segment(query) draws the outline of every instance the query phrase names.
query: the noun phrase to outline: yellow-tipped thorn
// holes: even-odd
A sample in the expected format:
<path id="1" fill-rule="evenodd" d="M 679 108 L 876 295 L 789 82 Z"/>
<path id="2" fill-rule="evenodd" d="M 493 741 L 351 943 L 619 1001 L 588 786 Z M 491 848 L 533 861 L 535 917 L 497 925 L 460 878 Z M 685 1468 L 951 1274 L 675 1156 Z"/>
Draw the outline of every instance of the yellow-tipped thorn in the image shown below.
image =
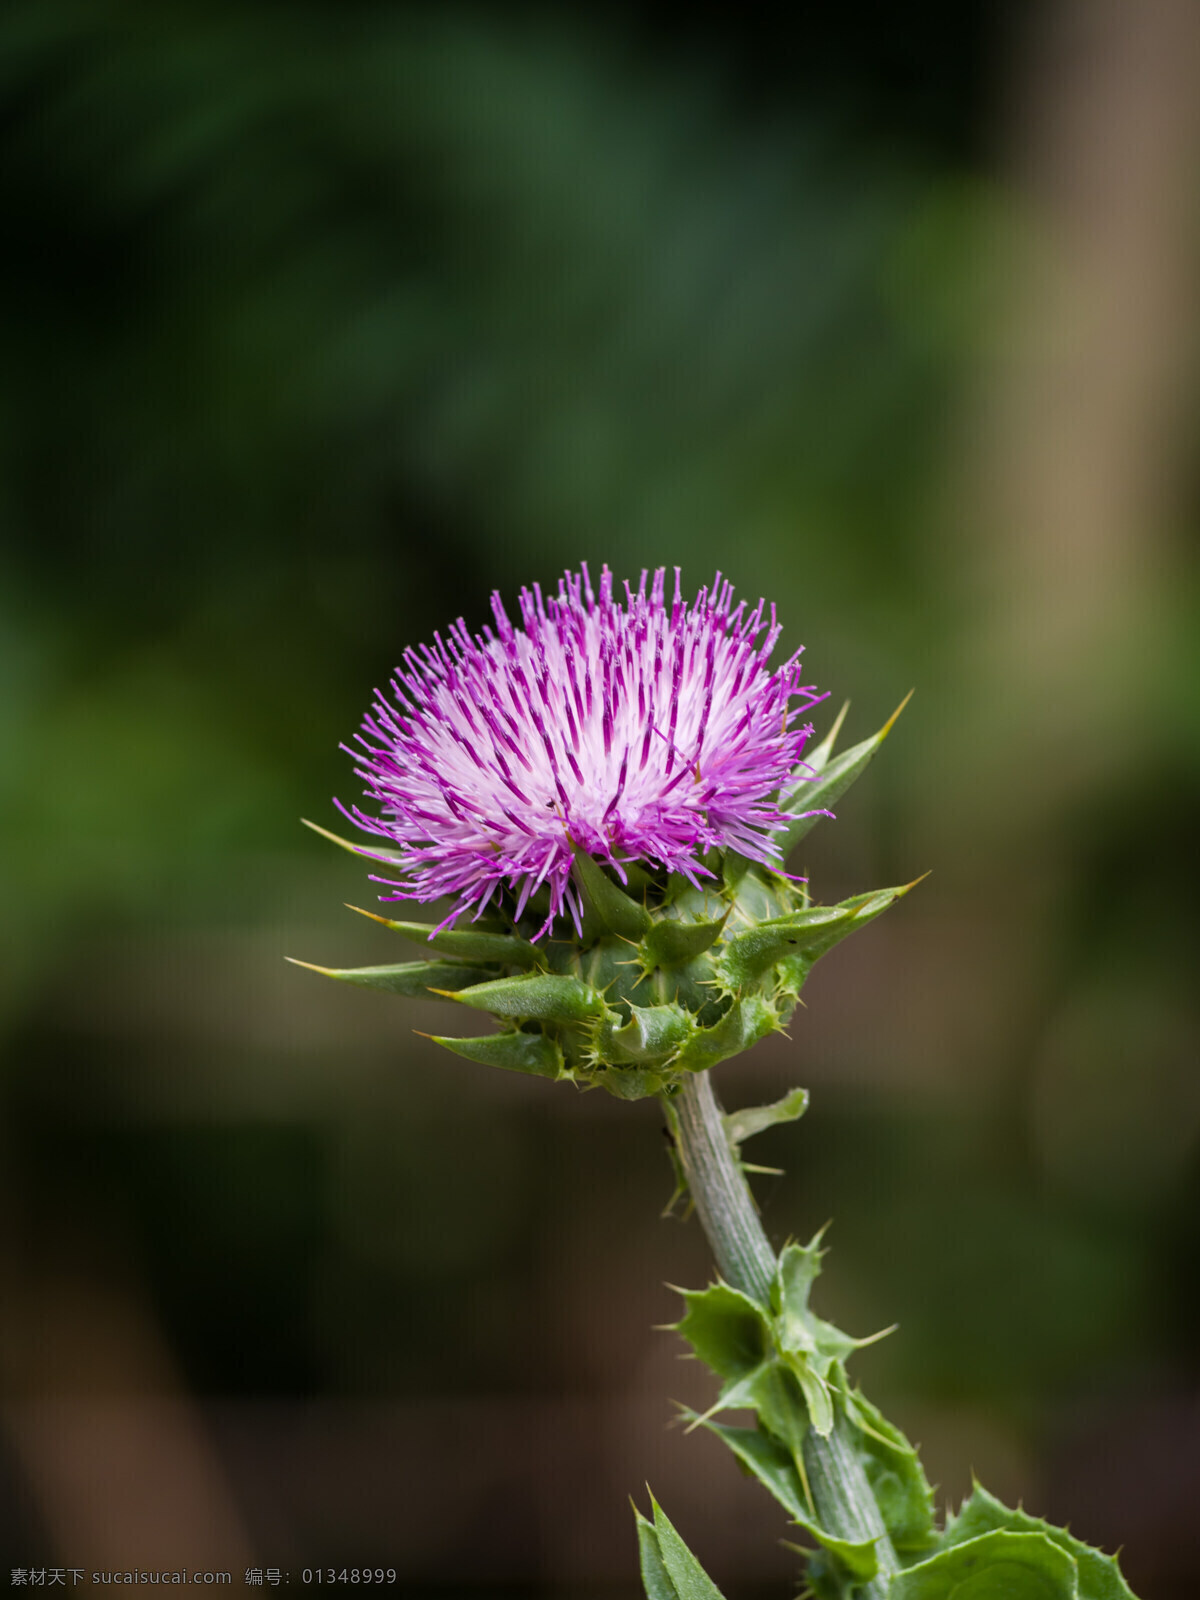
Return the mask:
<path id="1" fill-rule="evenodd" d="M 459 997 L 456 992 L 443 990 L 426 985 L 428 992 L 449 999 L 457 1000 Z"/>
<path id="2" fill-rule="evenodd" d="M 334 843 L 340 847 L 354 854 L 359 854 L 361 847 L 350 841 L 345 840 L 331 831 L 306 818 L 300 818 L 302 824 L 324 838 Z"/>
<path id="3" fill-rule="evenodd" d="M 916 690 L 912 688 L 879 732 L 878 736 L 881 741 L 887 736 L 913 696 Z"/>
<path id="4" fill-rule="evenodd" d="M 285 957 L 284 959 L 291 964 L 328 976 L 334 976 L 337 969 L 331 969 L 315 964 L 302 961 L 297 958 Z"/>
<path id="5" fill-rule="evenodd" d="M 393 926 L 391 920 L 381 915 L 348 903 L 344 903 L 345 908 L 349 909 L 363 916 L 389 927 Z"/>
<path id="6" fill-rule="evenodd" d="M 300 818 L 302 824 L 332 843 L 361 859 L 375 861 L 385 865 L 396 865 L 399 859 L 397 852 L 384 845 L 375 846 L 348 840 L 317 824 L 306 818 Z"/>
<path id="7" fill-rule="evenodd" d="M 932 874 L 933 869 L 930 869 L 916 879 L 901 887 L 898 893 L 902 895 L 907 893 L 913 888 L 917 886 Z"/>

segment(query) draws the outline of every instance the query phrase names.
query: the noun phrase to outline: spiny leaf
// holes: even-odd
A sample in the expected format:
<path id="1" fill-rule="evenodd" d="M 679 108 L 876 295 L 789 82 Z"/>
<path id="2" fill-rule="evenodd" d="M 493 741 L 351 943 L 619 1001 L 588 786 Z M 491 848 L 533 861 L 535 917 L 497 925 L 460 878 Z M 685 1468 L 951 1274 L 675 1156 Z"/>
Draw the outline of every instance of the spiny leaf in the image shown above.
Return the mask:
<path id="1" fill-rule="evenodd" d="M 454 998 L 472 1007 L 498 1015 L 530 1020 L 568 1022 L 585 1022 L 604 1016 L 606 1009 L 602 995 L 589 985 L 574 977 L 545 974 L 531 974 L 475 984 L 455 994 Z"/>
<path id="2" fill-rule="evenodd" d="M 835 758 L 819 769 L 816 777 L 810 778 L 803 772 L 797 774 L 800 780 L 790 798 L 792 803 L 803 807 L 804 812 L 817 813 L 810 815 L 795 815 L 792 821 L 774 835 L 785 860 L 791 851 L 820 820 L 820 813 L 832 806 L 864 771 L 884 741 L 911 697 L 911 691 L 879 732 Z"/>
<path id="3" fill-rule="evenodd" d="M 771 1352 L 770 1325 L 764 1309 L 750 1297 L 724 1283 L 717 1283 L 701 1291 L 682 1291 L 687 1311 L 675 1329 L 692 1347 L 698 1356 L 723 1379 L 741 1379 L 757 1368 Z"/>
<path id="4" fill-rule="evenodd" d="M 654 1519 L 654 1529 L 663 1566 L 679 1600 L 723 1600 L 720 1592 L 712 1582 L 655 1500 L 651 1495 Z"/>
<path id="5" fill-rule="evenodd" d="M 679 1600 L 678 1593 L 664 1565 L 655 1527 L 634 1508 L 635 1512 L 639 1549 L 640 1571 L 647 1600 Z"/>
<path id="6" fill-rule="evenodd" d="M 488 976 L 485 970 L 453 962 L 415 962 L 396 965 L 372 966 L 355 969 L 333 969 L 289 958 L 290 963 L 341 981 L 409 998 L 431 998 L 433 994 L 448 994 L 475 985 Z"/>
<path id="7" fill-rule="evenodd" d="M 645 908 L 616 885 L 603 869 L 586 850 L 576 846 L 574 853 L 576 875 L 587 901 L 600 920 L 612 933 L 631 941 L 638 941 L 651 927 L 651 918 Z"/>
<path id="8" fill-rule="evenodd" d="M 562 1052 L 557 1043 L 541 1033 L 514 1032 L 462 1039 L 431 1035 L 432 1041 L 473 1062 L 553 1079 L 563 1076 L 564 1063 Z"/>
<path id="9" fill-rule="evenodd" d="M 824 1228 L 805 1246 L 792 1242 L 787 1244 L 779 1257 L 773 1294 L 775 1310 L 784 1321 L 805 1322 L 811 1315 L 808 1304 L 813 1284 L 821 1271 L 821 1261 L 825 1252 L 819 1248 Z"/>
<path id="10" fill-rule="evenodd" d="M 994 1531 L 949 1548 L 894 1576 L 888 1600 L 1081 1600 L 1076 1560 L 1044 1534 Z"/>
<path id="11" fill-rule="evenodd" d="M 795 1088 L 776 1102 L 765 1106 L 749 1107 L 725 1115 L 724 1120 L 727 1139 L 735 1150 L 749 1138 L 778 1124 L 796 1120 L 804 1114 L 809 1104 L 809 1092 L 803 1088 Z"/>
<path id="12" fill-rule="evenodd" d="M 515 965 L 529 968 L 538 965 L 543 958 L 536 945 L 514 936 L 471 928 L 434 931 L 430 926 L 417 922 L 389 919 L 359 907 L 351 906 L 354 911 L 432 949 L 470 961 Z"/>
<path id="13" fill-rule="evenodd" d="M 1065 1530 L 1053 1526 L 1023 1511 L 1008 1508 L 977 1483 L 970 1497 L 948 1527 L 942 1541 L 942 1548 L 947 1549 L 976 1538 L 984 1533 L 999 1530 L 1021 1533 L 1041 1533 L 1073 1558 L 1078 1566 L 1080 1600 L 1136 1600 L 1119 1570 L 1116 1559 L 1088 1546 Z"/>
<path id="14" fill-rule="evenodd" d="M 863 1463 L 871 1489 L 897 1553 L 910 1558 L 931 1549 L 935 1540 L 933 1492 L 925 1476 L 917 1452 L 910 1442 L 860 1391 L 844 1389 L 842 1399 L 851 1427 L 850 1438 Z"/>

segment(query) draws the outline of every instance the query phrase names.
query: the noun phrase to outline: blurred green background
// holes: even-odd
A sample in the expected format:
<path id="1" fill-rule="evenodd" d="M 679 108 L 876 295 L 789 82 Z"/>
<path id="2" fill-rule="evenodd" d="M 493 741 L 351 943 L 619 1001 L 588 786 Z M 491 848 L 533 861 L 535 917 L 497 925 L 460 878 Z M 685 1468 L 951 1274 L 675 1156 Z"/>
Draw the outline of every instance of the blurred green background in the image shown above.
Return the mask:
<path id="1" fill-rule="evenodd" d="M 933 874 L 896 912 L 820 966 L 792 1032 L 719 1074 L 730 1105 L 809 1084 L 814 1107 L 800 1127 L 765 1136 L 755 1158 L 788 1170 L 758 1187 L 776 1241 L 836 1218 L 819 1307 L 857 1332 L 902 1325 L 856 1363 L 867 1391 L 917 1439 L 950 1501 L 981 1479 L 1123 1557 L 1142 1600 L 1200 1591 L 1200 1029 L 1195 994 L 1200 683 L 1194 557 L 1200 285 L 1200 11 L 1188 0 L 763 7 L 9 1 L 0 14 L 0 528 L 3 1120 L 0 1136 L 0 1542 L 9 1565 L 223 1567 L 395 1566 L 406 1596 L 635 1596 L 630 1493 L 648 1481 L 730 1599 L 791 1593 L 784 1519 L 708 1440 L 669 1430 L 670 1403 L 708 1393 L 660 1325 L 709 1269 L 697 1229 L 657 1218 L 671 1185 L 657 1110 L 490 1074 L 425 1045 L 445 1013 L 325 985 L 282 960 L 386 961 L 404 949 L 341 907 L 372 902 L 363 870 L 298 826 L 356 797 L 344 741 L 406 644 L 584 558 L 623 573 L 678 562 L 693 592 L 719 565 L 749 599 L 768 594 L 857 739 L 918 690 L 879 762 L 803 848 L 818 898 Z"/>

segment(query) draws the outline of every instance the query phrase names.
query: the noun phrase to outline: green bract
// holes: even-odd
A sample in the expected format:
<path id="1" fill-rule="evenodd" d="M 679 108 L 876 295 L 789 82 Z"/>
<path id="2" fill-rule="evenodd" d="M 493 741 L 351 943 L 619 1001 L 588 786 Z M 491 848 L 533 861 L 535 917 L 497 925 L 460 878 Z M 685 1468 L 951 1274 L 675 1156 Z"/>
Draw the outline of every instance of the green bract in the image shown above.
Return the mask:
<path id="1" fill-rule="evenodd" d="M 603 1089 L 625 1100 L 673 1093 L 687 1074 L 705 1070 L 786 1027 L 812 965 L 833 947 L 881 914 L 910 886 L 887 888 L 831 906 L 813 905 L 805 884 L 730 851 L 710 851 L 703 864 L 711 876 L 699 888 L 681 876 L 630 863 L 622 885 L 611 868 L 576 846 L 574 873 L 585 911 L 578 936 L 533 938 L 546 919 L 546 905 L 535 895 L 518 918 L 503 900 L 497 916 L 435 932 L 423 924 L 366 914 L 393 931 L 427 944 L 436 959 L 356 969 L 313 968 L 327 976 L 411 998 L 435 994 L 497 1018 L 501 1031 L 489 1037 L 435 1037 L 437 1043 L 473 1061 Z M 891 728 L 894 716 L 879 733 L 834 759 L 834 729 L 786 792 L 798 812 L 825 807 L 860 775 Z M 782 855 L 820 819 L 800 816 L 779 831 Z M 387 853 L 316 830 L 344 848 L 371 861 Z"/>

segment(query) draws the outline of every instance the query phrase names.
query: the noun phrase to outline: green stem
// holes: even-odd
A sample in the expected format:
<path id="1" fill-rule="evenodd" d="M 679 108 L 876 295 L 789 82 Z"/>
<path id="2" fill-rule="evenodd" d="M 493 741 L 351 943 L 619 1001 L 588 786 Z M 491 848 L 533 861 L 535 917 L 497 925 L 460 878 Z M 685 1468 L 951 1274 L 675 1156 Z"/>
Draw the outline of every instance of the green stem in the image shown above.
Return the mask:
<path id="1" fill-rule="evenodd" d="M 745 1177 L 730 1151 L 722 1115 L 707 1071 L 690 1076 L 671 1103 L 680 1156 L 691 1197 L 722 1277 L 729 1284 L 769 1306 L 777 1259 L 764 1232 Z M 848 1422 L 839 1407 L 833 1432 L 826 1440 L 809 1427 L 803 1445 L 805 1468 L 819 1522 L 834 1536 L 854 1542 L 874 1539 L 880 1570 L 877 1578 L 860 1589 L 859 1600 L 884 1600 L 898 1562 L 866 1475 L 847 1435 Z"/>

